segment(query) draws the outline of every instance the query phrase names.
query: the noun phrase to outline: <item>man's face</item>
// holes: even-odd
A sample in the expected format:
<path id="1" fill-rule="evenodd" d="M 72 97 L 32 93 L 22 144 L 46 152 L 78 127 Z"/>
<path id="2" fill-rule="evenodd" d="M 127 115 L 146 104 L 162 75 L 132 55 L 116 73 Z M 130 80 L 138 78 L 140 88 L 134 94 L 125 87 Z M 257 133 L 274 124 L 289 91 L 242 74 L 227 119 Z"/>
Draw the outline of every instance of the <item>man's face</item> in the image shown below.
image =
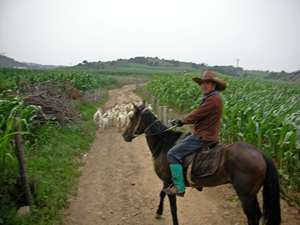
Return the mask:
<path id="1" fill-rule="evenodd" d="M 210 93 L 216 89 L 216 83 L 210 82 L 202 82 L 201 84 L 201 88 L 204 94 L 206 95 Z"/>

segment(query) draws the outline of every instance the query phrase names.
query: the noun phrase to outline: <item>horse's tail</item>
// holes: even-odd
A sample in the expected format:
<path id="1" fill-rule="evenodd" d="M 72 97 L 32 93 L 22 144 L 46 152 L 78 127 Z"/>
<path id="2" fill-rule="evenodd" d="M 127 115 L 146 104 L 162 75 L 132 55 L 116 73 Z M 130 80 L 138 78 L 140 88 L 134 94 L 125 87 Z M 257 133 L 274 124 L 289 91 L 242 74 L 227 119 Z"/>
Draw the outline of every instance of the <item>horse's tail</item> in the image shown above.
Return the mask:
<path id="1" fill-rule="evenodd" d="M 270 157 L 268 155 L 264 154 L 264 158 L 266 162 L 267 166 L 266 174 L 264 182 L 263 197 L 263 212 L 264 220 L 265 224 L 270 225 L 276 225 L 281 223 L 281 219 L 280 202 L 279 193 L 280 189 L 279 186 L 278 173 L 274 163 Z"/>

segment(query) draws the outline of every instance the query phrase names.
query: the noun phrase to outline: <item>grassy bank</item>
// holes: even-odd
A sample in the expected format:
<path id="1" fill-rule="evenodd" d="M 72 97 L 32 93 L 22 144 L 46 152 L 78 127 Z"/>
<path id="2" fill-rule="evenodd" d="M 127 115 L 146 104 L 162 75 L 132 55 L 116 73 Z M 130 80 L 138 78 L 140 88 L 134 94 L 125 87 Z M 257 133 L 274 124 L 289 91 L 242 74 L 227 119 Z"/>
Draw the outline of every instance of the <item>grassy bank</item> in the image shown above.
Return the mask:
<path id="1" fill-rule="evenodd" d="M 33 196 L 34 205 L 31 209 L 31 214 L 28 216 L 16 217 L 17 209 L 22 206 L 26 205 L 24 193 L 21 192 L 21 182 L 16 159 L 12 160 L 8 167 L 10 176 L 6 176 L 6 179 L 1 181 L 1 187 L 0 224 L 56 224 L 63 216 L 63 209 L 69 205 L 68 201 L 69 195 L 76 195 L 76 190 L 78 179 L 81 174 L 77 168 L 83 165 L 80 161 L 83 152 L 88 151 L 95 137 L 96 127 L 92 120 L 95 106 L 85 102 L 76 107 L 80 112 L 80 116 L 74 121 L 63 127 L 57 124 L 52 124 L 48 126 L 39 127 L 40 136 L 44 136 L 44 143 L 33 148 L 29 149 L 25 149 L 27 168 L 27 172 L 31 189 Z"/>
<path id="2" fill-rule="evenodd" d="M 26 216 L 17 217 L 17 210 L 21 207 L 27 205 L 18 165 L 18 161 L 14 153 L 14 149 L 13 138 L 8 139 L 8 143 L 7 151 L 2 151 L 1 165 L 5 161 L 5 172 L 1 173 L 0 186 L 0 224 L 58 224 L 64 217 L 64 211 L 68 206 L 70 196 L 77 194 L 77 190 L 78 178 L 82 175 L 78 168 L 84 165 L 81 161 L 83 153 L 90 150 L 90 146 L 96 136 L 97 127 L 93 121 L 93 117 L 96 107 L 102 106 L 108 99 L 108 91 L 113 89 L 120 88 L 128 83 L 116 83 L 102 88 L 103 95 L 96 102 L 86 99 L 81 103 L 75 103 L 76 118 L 63 127 L 57 122 L 49 120 L 49 122 L 41 125 L 30 125 L 34 123 L 30 119 L 39 108 L 30 108 L 26 107 L 22 99 L 13 99 L 2 96 L 0 100 L 8 102 L 1 104 L 1 115 L 5 115 L 5 112 L 11 112 L 16 111 L 16 106 L 23 105 L 23 108 L 19 107 L 20 115 L 31 110 L 25 118 L 23 115 L 23 123 L 29 124 L 28 131 L 21 137 L 23 138 L 28 178 L 34 204 L 31 208 L 31 214 Z M 8 123 L 8 117 L 4 117 L 2 125 L 0 130 L 4 130 Z M 23 130 L 27 127 L 23 125 Z M 15 120 L 14 116 L 11 121 Z"/>

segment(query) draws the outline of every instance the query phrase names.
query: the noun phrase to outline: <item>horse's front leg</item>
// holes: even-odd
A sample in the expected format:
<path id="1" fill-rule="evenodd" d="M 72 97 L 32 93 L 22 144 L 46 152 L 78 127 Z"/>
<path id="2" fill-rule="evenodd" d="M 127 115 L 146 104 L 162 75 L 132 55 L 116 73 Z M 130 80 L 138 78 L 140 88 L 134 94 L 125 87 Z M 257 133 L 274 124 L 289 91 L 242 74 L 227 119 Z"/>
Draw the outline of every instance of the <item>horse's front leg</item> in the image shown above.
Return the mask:
<path id="1" fill-rule="evenodd" d="M 177 210 L 176 199 L 176 195 L 168 195 L 170 204 L 171 211 L 172 215 L 173 223 L 174 225 L 178 225 Z"/>
<path id="2" fill-rule="evenodd" d="M 163 202 L 166 195 L 166 193 L 162 191 L 160 193 L 160 203 L 158 209 L 156 213 L 155 218 L 160 218 L 160 217 L 163 213 Z"/>

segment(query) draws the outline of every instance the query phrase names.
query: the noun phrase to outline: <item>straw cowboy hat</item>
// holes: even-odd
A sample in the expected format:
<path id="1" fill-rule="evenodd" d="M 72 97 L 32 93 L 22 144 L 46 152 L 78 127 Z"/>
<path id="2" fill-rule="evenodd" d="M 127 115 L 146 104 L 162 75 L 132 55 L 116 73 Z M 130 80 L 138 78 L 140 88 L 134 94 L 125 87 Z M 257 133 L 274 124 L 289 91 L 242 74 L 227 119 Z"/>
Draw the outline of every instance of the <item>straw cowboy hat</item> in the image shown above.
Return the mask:
<path id="1" fill-rule="evenodd" d="M 201 78 L 196 78 L 198 77 L 193 78 L 192 80 L 200 85 L 201 85 L 202 82 L 215 82 L 217 84 L 216 88 L 220 91 L 222 91 L 226 89 L 226 83 L 222 80 L 218 78 L 217 79 L 217 74 L 213 72 L 209 71 L 205 71 L 203 75 L 203 76 L 202 80 Z"/>

